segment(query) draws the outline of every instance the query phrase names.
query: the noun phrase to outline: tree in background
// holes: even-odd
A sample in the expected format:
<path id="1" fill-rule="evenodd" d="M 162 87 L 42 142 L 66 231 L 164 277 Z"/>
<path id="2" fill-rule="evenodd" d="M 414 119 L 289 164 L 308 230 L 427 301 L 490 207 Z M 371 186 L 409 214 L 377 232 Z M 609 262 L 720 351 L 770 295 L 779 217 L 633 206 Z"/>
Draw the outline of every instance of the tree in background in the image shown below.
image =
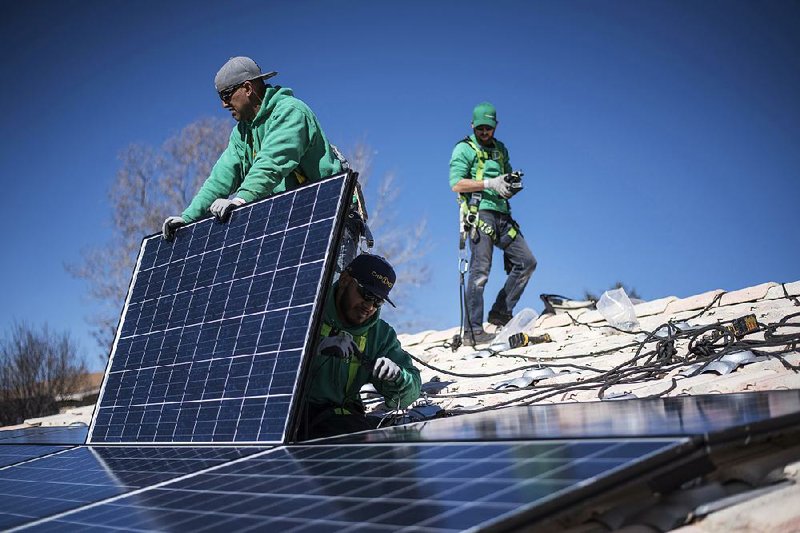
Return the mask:
<path id="1" fill-rule="evenodd" d="M 352 169 L 359 173 L 358 179 L 364 191 L 369 219 L 368 224 L 375 238 L 375 246 L 372 252 L 384 256 L 393 266 L 397 275 L 396 286 L 393 290 L 392 298 L 395 302 L 403 300 L 413 288 L 421 286 L 430 281 L 430 270 L 425 258 L 431 249 L 426 217 L 415 217 L 413 221 L 399 219 L 398 213 L 394 206 L 401 190 L 395 183 L 395 175 L 390 172 L 383 175 L 374 191 L 370 185 L 374 150 L 367 144 L 361 140 L 348 152 L 348 159 Z M 384 305 L 381 316 L 390 318 L 397 317 L 401 322 L 395 322 L 396 328 L 409 329 L 417 326 L 412 318 L 413 311 L 407 308 L 396 309 Z"/>
<path id="2" fill-rule="evenodd" d="M 67 270 L 75 277 L 86 280 L 89 288 L 88 296 L 100 305 L 99 311 L 88 319 L 92 327 L 92 334 L 102 350 L 100 355 L 103 360 L 108 356 L 143 237 L 160 231 L 162 222 L 167 216 L 182 212 L 210 173 L 212 167 L 227 145 L 230 132 L 229 121 L 221 119 L 202 119 L 188 125 L 176 135 L 167 139 L 159 149 L 140 144 L 132 144 L 120 154 L 121 164 L 108 194 L 112 215 L 111 225 L 112 237 L 105 244 L 83 251 L 81 264 L 67 266 Z"/>
<path id="3" fill-rule="evenodd" d="M 621 281 L 617 281 L 614 285 L 606 290 L 612 290 L 620 288 L 623 288 L 629 299 L 634 300 L 642 300 L 642 298 L 634 287 L 628 286 Z M 602 295 L 604 291 L 603 291 L 598 295 L 588 290 L 584 290 L 584 299 L 598 301 Z"/>
<path id="4" fill-rule="evenodd" d="M 92 334 L 102 350 L 101 359 L 107 357 L 115 335 L 122 307 L 143 237 L 159 231 L 166 217 L 183 211 L 209 174 L 214 164 L 227 145 L 231 126 L 227 119 L 201 119 L 190 124 L 158 148 L 134 143 L 121 153 L 121 164 L 108 195 L 112 213 L 111 239 L 102 245 L 83 251 L 81 263 L 66 267 L 72 275 L 87 282 L 89 298 L 101 305 L 98 313 L 88 318 L 92 328 Z M 375 251 L 391 261 L 398 273 L 397 299 L 405 292 L 429 279 L 428 268 L 420 261 L 427 250 L 425 220 L 420 218 L 414 226 L 398 225 L 391 207 L 399 192 L 393 183 L 393 175 L 387 174 L 381 181 L 375 194 L 366 193 L 371 226 L 377 242 Z M 363 142 L 354 147 L 351 164 L 360 173 L 359 181 L 366 187 L 370 171 L 372 150 Z"/>
<path id="5" fill-rule="evenodd" d="M 46 325 L 37 330 L 23 323 L 17 323 L 10 327 L 0 341 L 0 425 L 18 424 L 28 418 L 51 415 L 58 412 L 57 402 L 64 400 L 70 393 L 77 392 L 86 380 L 86 366 L 69 334 L 52 332 Z"/>

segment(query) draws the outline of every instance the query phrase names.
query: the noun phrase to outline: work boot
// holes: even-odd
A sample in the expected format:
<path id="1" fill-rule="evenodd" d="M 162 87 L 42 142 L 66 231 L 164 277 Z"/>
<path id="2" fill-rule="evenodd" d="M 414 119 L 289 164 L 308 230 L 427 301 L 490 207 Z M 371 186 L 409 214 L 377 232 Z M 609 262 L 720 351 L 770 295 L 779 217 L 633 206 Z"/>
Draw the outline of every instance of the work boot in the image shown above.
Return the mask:
<path id="1" fill-rule="evenodd" d="M 462 343 L 466 346 L 470 346 L 473 347 L 479 344 L 487 344 L 495 339 L 495 335 L 481 330 L 482 331 L 473 332 L 472 334 L 468 330 L 465 334 L 464 342 Z"/>
<path id="2" fill-rule="evenodd" d="M 490 310 L 488 317 L 488 322 L 493 325 L 500 327 L 504 326 L 513 318 L 513 314 L 498 311 Z"/>

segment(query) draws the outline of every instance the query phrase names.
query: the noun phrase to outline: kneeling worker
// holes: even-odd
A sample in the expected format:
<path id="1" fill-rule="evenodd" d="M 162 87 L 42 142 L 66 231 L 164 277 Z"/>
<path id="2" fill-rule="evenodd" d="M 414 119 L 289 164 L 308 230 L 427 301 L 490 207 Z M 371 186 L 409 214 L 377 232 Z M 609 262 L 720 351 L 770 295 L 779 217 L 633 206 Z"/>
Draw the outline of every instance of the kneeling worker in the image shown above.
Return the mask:
<path id="1" fill-rule="evenodd" d="M 388 408 L 406 408 L 419 397 L 421 388 L 420 372 L 413 365 L 410 355 L 403 350 L 392 327 L 379 318 L 380 308 L 385 301 L 395 305 L 387 298 L 396 278 L 393 268 L 384 258 L 376 255 L 362 254 L 353 259 L 333 286 L 325 303 L 317 353 L 310 364 L 310 384 L 301 418 L 300 439 L 309 439 L 370 429 L 376 426 L 367 419 L 359 393 L 362 386 L 370 382 L 383 397 Z"/>

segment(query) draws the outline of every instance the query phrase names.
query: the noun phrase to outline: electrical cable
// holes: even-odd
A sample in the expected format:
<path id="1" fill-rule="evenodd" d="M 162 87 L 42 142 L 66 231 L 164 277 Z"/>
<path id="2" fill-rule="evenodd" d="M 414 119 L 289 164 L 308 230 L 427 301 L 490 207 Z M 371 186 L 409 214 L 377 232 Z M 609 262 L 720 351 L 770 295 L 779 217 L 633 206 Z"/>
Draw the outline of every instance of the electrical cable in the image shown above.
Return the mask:
<path id="1" fill-rule="evenodd" d="M 607 371 L 590 369 L 600 374 L 595 376 L 585 377 L 581 380 L 540 387 L 528 394 L 481 409 L 465 411 L 470 413 L 488 411 L 512 405 L 529 405 L 556 395 L 585 390 L 596 390 L 599 384 L 598 397 L 603 399 L 607 390 L 614 386 L 640 383 L 655 379 L 661 379 L 677 368 L 693 363 L 704 363 L 701 369 L 731 353 L 748 350 L 759 356 L 767 356 L 779 360 L 788 371 L 800 372 L 800 365 L 794 365 L 785 360 L 784 354 L 797 351 L 797 346 L 800 342 L 800 333 L 778 333 L 779 329 L 800 328 L 800 321 L 792 321 L 799 313 L 794 313 L 784 317 L 776 323 L 767 325 L 760 324 L 757 330 L 748 332 L 738 340 L 729 328 L 723 326 L 736 320 L 728 320 L 683 332 L 671 319 L 651 332 L 641 331 L 647 335 L 643 341 L 627 345 L 627 347 L 639 346 L 633 356 Z M 468 397 L 502 393 L 517 393 L 523 389 L 507 389 L 499 391 L 491 390 L 436 396 L 442 398 Z M 719 302 L 724 293 L 720 293 L 702 310 L 684 321 L 700 317 Z M 677 388 L 677 379 L 673 377 L 669 387 L 646 398 L 662 397 Z M 530 367 L 526 366 L 492 374 L 476 375 L 471 377 L 488 377 L 522 370 Z M 745 336 L 759 331 L 764 333 L 764 340 L 745 339 Z M 688 341 L 686 353 L 682 354 L 675 345 L 679 341 Z M 763 348 L 782 347 L 781 351 L 764 351 Z M 645 345 L 655 343 L 655 349 L 644 351 Z M 621 347 L 602 351 L 604 352 L 619 351 Z M 665 336 L 658 334 L 663 330 L 667 331 Z M 527 359 L 533 358 L 529 356 L 515 356 Z M 440 369 L 435 370 L 454 375 Z M 536 358 L 539 363 L 541 367 L 541 358 Z M 594 327 L 584 323 L 579 324 Z"/>

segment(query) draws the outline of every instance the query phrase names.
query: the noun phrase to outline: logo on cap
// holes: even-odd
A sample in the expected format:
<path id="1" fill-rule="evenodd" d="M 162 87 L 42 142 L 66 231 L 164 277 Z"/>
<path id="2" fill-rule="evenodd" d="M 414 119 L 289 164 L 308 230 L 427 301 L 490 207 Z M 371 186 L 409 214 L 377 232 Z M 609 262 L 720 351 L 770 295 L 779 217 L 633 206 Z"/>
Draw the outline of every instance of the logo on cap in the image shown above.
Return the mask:
<path id="1" fill-rule="evenodd" d="M 390 281 L 388 277 L 379 274 L 373 270 L 371 273 L 372 276 L 379 280 L 390 289 L 393 287 L 393 282 Z"/>

